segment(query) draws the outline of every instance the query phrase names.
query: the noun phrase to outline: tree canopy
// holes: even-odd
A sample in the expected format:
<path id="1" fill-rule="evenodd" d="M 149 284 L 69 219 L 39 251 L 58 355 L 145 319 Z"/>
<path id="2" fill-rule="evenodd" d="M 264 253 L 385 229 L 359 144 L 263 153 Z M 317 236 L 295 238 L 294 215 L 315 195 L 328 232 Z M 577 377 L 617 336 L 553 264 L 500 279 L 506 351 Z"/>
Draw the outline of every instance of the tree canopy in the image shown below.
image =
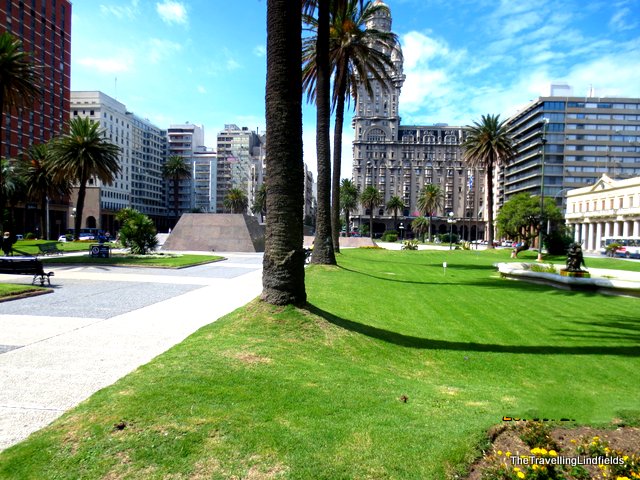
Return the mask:
<path id="1" fill-rule="evenodd" d="M 540 229 L 540 225 L 546 225 L 548 221 L 555 222 L 560 222 L 564 219 L 562 213 L 555 203 L 552 198 L 545 198 L 544 203 L 544 212 L 541 219 L 540 196 L 533 196 L 527 193 L 521 193 L 514 196 L 502 206 L 497 216 L 496 221 L 498 231 L 501 236 L 530 243 L 532 239 L 538 235 Z"/>

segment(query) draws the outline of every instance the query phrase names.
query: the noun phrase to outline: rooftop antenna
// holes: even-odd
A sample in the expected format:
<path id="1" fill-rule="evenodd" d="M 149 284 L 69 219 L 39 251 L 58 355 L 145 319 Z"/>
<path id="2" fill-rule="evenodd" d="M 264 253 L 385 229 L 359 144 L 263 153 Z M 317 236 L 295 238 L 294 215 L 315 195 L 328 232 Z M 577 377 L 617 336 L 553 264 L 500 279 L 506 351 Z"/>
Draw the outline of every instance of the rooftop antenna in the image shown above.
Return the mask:
<path id="1" fill-rule="evenodd" d="M 594 91 L 593 86 L 594 85 L 590 84 L 589 92 L 588 94 L 588 98 L 593 98 L 594 94 Z"/>

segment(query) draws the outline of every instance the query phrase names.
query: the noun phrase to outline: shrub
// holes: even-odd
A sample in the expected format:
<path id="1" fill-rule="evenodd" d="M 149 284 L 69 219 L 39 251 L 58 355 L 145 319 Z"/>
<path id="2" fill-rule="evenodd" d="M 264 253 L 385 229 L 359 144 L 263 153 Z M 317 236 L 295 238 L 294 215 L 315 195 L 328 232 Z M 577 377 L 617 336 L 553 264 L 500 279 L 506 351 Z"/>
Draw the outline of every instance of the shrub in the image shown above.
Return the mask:
<path id="1" fill-rule="evenodd" d="M 563 231 L 557 230 L 552 232 L 544 238 L 543 244 L 545 245 L 547 250 L 549 254 L 554 255 L 562 255 L 566 254 L 573 240 L 572 236 L 566 233 L 566 229 L 561 230 Z"/>
<path id="2" fill-rule="evenodd" d="M 386 230 L 383 234 L 381 238 L 382 241 L 390 242 L 394 242 L 397 241 L 398 237 L 398 232 L 394 230 Z"/>
<path id="3" fill-rule="evenodd" d="M 31 240 L 35 239 L 35 235 L 31 232 L 29 232 L 25 234 L 24 239 L 27 240 Z"/>
<path id="4" fill-rule="evenodd" d="M 451 237 L 451 242 L 450 242 L 450 238 L 449 233 L 444 233 L 446 234 L 440 234 L 438 237 L 441 243 L 453 243 L 458 243 L 460 238 L 458 234 L 452 234 Z"/>
<path id="5" fill-rule="evenodd" d="M 403 242 L 401 249 L 404 250 L 418 250 L 418 241 L 416 240 L 407 240 Z"/>
<path id="6" fill-rule="evenodd" d="M 157 231 L 151 219 L 150 218 L 134 209 L 126 208 L 120 211 L 115 218 L 121 223 L 120 236 L 120 240 L 124 246 L 130 249 L 132 254 L 144 255 L 155 249 L 158 244 Z"/>

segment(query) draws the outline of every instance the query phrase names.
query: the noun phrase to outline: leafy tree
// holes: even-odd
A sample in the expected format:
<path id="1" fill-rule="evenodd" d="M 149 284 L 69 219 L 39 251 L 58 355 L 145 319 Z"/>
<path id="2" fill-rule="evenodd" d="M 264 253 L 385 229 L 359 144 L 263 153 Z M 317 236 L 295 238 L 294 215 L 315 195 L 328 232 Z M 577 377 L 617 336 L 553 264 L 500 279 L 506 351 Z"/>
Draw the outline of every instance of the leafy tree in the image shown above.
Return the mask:
<path id="1" fill-rule="evenodd" d="M 474 122 L 474 126 L 467 126 L 467 136 L 462 145 L 463 151 L 463 159 L 469 166 L 484 169 L 486 174 L 486 205 L 488 224 L 488 248 L 493 248 L 494 232 L 493 203 L 493 172 L 495 166 L 508 163 L 516 153 L 512 138 L 509 134 L 505 125 L 506 121 L 499 121 L 499 115 L 483 115 L 480 122 Z"/>
<path id="2" fill-rule="evenodd" d="M 267 303 L 281 305 L 291 304 L 302 305 L 306 303 L 304 276 L 303 221 L 301 207 L 304 201 L 304 182 L 302 138 L 302 75 L 300 65 L 302 27 L 301 4 L 287 0 L 267 0 L 267 56 L 266 105 L 266 132 L 269 143 L 266 158 L 267 180 L 267 210 L 269 214 L 266 224 L 265 237 L 265 251 L 263 259 L 263 291 L 261 297 Z"/>
<path id="3" fill-rule="evenodd" d="M 25 182 L 27 197 L 40 204 L 40 230 L 43 234 L 44 238 L 49 238 L 49 233 L 46 229 L 46 206 L 47 198 L 60 198 L 70 193 L 72 186 L 68 178 L 57 176 L 52 168 L 52 159 L 49 145 L 45 144 L 34 144 L 23 154 L 22 161 L 17 165 L 19 173 Z"/>
<path id="4" fill-rule="evenodd" d="M 405 205 L 401 198 L 397 196 L 392 196 L 389 200 L 386 205 L 386 210 L 392 212 L 393 212 L 394 221 L 393 226 L 394 230 L 396 228 L 397 222 L 398 211 L 404 209 Z"/>
<path id="5" fill-rule="evenodd" d="M 78 192 L 74 225 L 74 238 L 78 240 L 82 222 L 87 183 L 90 178 L 96 177 L 103 183 L 111 184 L 120 170 L 119 159 L 120 150 L 118 146 L 110 142 L 104 137 L 98 123 L 89 118 L 75 117 L 70 121 L 68 133 L 64 134 L 53 142 L 51 148 L 51 167 L 56 173 L 56 179 L 65 178 L 78 184 Z"/>
<path id="6" fill-rule="evenodd" d="M 439 208 L 442 208 L 444 201 L 444 193 L 439 185 L 429 184 L 423 187 L 417 200 L 417 206 L 420 213 L 428 218 L 428 226 L 427 230 L 428 234 L 428 240 L 431 241 L 431 220 L 434 213 L 436 213 Z"/>
<path id="7" fill-rule="evenodd" d="M 131 253 L 138 255 L 144 255 L 154 250 L 158 246 L 157 232 L 156 228 L 151 219 L 137 210 L 130 208 L 124 208 L 117 213 L 116 218 L 121 225 L 119 232 L 120 241 L 125 247 L 130 248 Z"/>
<path id="8" fill-rule="evenodd" d="M 414 219 L 411 223 L 410 227 L 413 232 L 417 236 L 424 242 L 424 237 L 426 233 L 430 231 L 430 220 L 429 220 L 423 216 Z"/>
<path id="9" fill-rule="evenodd" d="M 373 239 L 373 223 L 374 209 L 378 207 L 383 201 L 382 195 L 378 189 L 373 186 L 367 186 L 363 191 L 360 196 L 360 202 L 363 207 L 370 210 L 369 229 L 370 238 Z"/>
<path id="10" fill-rule="evenodd" d="M 362 84 L 369 95 L 373 96 L 373 79 L 384 89 L 388 89 L 394 67 L 389 55 L 396 47 L 398 42 L 395 34 L 367 27 L 367 23 L 371 20 L 382 10 L 388 10 L 387 6 L 380 2 L 367 1 L 363 6 L 361 0 L 336 0 L 330 3 L 329 37 L 329 55 L 333 77 L 332 103 L 335 111 L 331 215 L 334 249 L 339 250 L 340 202 L 340 178 L 341 172 L 342 138 L 345 105 L 351 95 L 357 104 L 357 86 Z M 319 67 L 318 58 L 316 50 L 319 45 L 315 35 L 305 39 L 303 51 L 303 86 L 311 100 L 317 95 Z M 317 31 L 319 23 L 309 18 L 310 29 Z"/>
<path id="11" fill-rule="evenodd" d="M 539 233 L 540 229 L 540 225 L 547 225 L 547 222 L 562 222 L 563 218 L 562 213 L 553 200 L 549 198 L 545 198 L 544 205 L 544 212 L 541 219 L 540 202 L 540 196 L 533 196 L 528 193 L 521 193 L 514 196 L 502 206 L 497 216 L 496 221 L 498 231 L 500 235 L 506 237 L 516 240 L 521 240 L 528 245 Z"/>
<path id="12" fill-rule="evenodd" d="M 350 213 L 356 209 L 358 205 L 359 192 L 357 188 L 350 179 L 343 179 L 341 185 L 341 191 L 340 195 L 341 209 L 345 214 L 346 234 L 348 238 L 350 234 Z"/>
<path id="13" fill-rule="evenodd" d="M 259 213 L 262 221 L 264 220 L 264 215 L 266 212 L 266 197 L 267 193 L 266 190 L 266 186 L 263 182 L 256 193 L 254 200 L 254 203 L 251 208 L 252 213 L 257 214 Z"/>
<path id="14" fill-rule="evenodd" d="M 316 223 L 313 255 L 311 259 L 312 263 L 321 264 L 336 265 L 332 228 L 331 209 L 331 163 L 330 140 L 330 75 L 329 42 L 330 0 L 303 0 L 303 7 L 305 11 L 304 19 L 306 24 L 315 23 L 317 27 L 317 34 L 315 40 L 315 58 L 317 86 L 315 96 L 316 108 L 317 193 Z M 317 7 L 317 22 L 312 15 Z"/>
<path id="15" fill-rule="evenodd" d="M 177 219 L 179 216 L 179 185 L 181 180 L 185 180 L 192 177 L 191 170 L 184 158 L 178 155 L 170 155 L 162 168 L 162 174 L 164 178 L 169 179 L 173 182 L 174 202 L 174 214 Z"/>
<path id="16" fill-rule="evenodd" d="M 223 203 L 225 208 L 229 209 L 232 213 L 236 214 L 245 213 L 248 206 L 248 201 L 247 194 L 242 190 L 238 188 L 231 188 L 225 197 Z"/>
<path id="17" fill-rule="evenodd" d="M 0 159 L 4 150 L 5 138 L 4 140 L 5 113 L 10 113 L 12 108 L 27 107 L 41 96 L 41 73 L 30 54 L 23 50 L 21 41 L 6 31 L 0 34 Z M 4 207 L 7 199 L 4 195 L 4 175 L 0 168 L 0 231 L 3 231 Z"/>

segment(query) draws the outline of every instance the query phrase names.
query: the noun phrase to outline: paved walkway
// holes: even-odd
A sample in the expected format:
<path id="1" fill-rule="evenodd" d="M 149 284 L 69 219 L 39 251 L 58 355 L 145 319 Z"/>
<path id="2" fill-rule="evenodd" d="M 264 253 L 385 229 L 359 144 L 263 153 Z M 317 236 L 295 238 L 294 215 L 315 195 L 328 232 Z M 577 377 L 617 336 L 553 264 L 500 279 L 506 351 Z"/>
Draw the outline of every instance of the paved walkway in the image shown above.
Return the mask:
<path id="1" fill-rule="evenodd" d="M 240 307 L 260 294 L 261 286 L 262 254 L 220 254 L 228 257 L 227 261 L 179 270 L 137 268 L 61 266 L 47 269 L 55 272 L 52 282 L 54 293 L 0 304 L 0 450 L 7 448 L 48 424 L 67 410 L 173 346 L 201 327 Z M 25 283 L 26 276 L 17 276 L 14 283 Z M 13 278 L 3 275 L 2 281 L 11 282 Z"/>

